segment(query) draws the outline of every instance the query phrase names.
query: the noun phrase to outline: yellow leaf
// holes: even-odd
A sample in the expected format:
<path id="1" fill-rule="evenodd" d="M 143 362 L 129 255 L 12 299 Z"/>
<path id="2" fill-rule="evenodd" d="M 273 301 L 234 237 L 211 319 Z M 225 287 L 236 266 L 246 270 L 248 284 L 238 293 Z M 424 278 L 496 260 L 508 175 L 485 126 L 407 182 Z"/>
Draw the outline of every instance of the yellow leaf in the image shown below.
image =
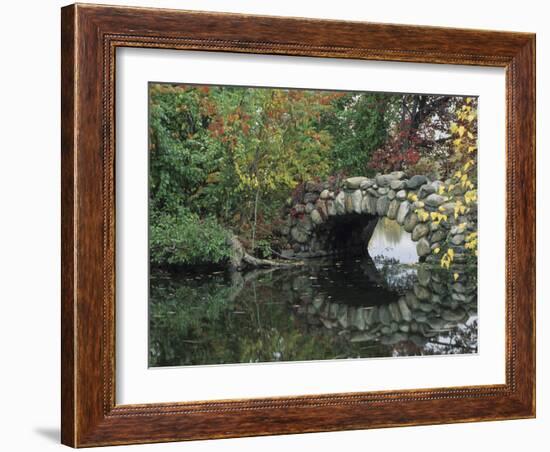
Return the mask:
<path id="1" fill-rule="evenodd" d="M 458 273 L 454 273 L 454 275 L 453 276 L 455 281 L 458 279 L 459 275 Z"/>
<path id="2" fill-rule="evenodd" d="M 464 126 L 459 126 L 457 130 L 460 137 L 462 137 L 464 134 L 466 130 Z"/>
<path id="3" fill-rule="evenodd" d="M 472 132 L 468 131 L 467 136 L 468 134 L 468 138 L 473 139 L 474 139 L 474 136 Z"/>
<path id="4" fill-rule="evenodd" d="M 440 248 L 438 247 L 433 250 L 434 254 L 438 254 L 440 252 Z"/>

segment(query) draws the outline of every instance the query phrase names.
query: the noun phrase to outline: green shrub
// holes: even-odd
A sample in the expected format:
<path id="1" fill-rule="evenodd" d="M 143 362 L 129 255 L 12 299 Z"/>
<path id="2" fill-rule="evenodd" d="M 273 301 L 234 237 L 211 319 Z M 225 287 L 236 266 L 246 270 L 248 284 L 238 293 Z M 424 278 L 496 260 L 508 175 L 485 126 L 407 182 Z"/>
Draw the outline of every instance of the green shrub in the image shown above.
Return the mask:
<path id="1" fill-rule="evenodd" d="M 150 250 L 150 260 L 152 264 L 161 265 L 165 264 L 180 265 L 211 264 L 220 264 L 229 257 L 230 250 L 227 240 L 228 232 L 212 217 L 201 218 L 196 214 L 184 208 L 180 208 L 176 214 L 170 214 L 154 212 L 151 215 L 151 222 L 149 242 Z"/>

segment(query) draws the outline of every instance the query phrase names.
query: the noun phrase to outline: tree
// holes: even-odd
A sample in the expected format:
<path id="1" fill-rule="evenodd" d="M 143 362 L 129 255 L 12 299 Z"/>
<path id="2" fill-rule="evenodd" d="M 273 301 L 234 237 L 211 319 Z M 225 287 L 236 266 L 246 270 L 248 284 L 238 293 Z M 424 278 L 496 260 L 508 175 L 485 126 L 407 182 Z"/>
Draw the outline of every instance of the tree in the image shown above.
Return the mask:
<path id="1" fill-rule="evenodd" d="M 369 172 L 368 164 L 373 152 L 384 144 L 388 137 L 387 124 L 385 112 L 392 99 L 392 95 L 381 93 L 342 93 L 333 100 L 333 108 L 326 113 L 323 119 L 323 124 L 333 138 L 333 147 L 331 153 L 332 169 L 334 173 L 340 172 L 351 175 L 365 175 Z"/>
<path id="2" fill-rule="evenodd" d="M 316 176 L 325 176 L 329 170 L 328 155 L 331 144 L 331 136 L 325 131 L 319 129 L 319 119 L 322 112 L 330 107 L 331 93 L 280 89 L 267 89 L 257 90 L 237 88 L 225 88 L 219 100 L 219 114 L 210 125 L 209 130 L 212 137 L 222 145 L 238 181 L 236 189 L 241 197 L 242 204 L 251 208 L 240 217 L 252 222 L 252 250 L 256 244 L 256 227 L 258 219 L 258 209 L 263 196 L 269 202 L 264 205 L 264 211 L 278 207 L 286 197 L 286 193 L 304 180 Z"/>
<path id="3" fill-rule="evenodd" d="M 384 172 L 403 170 L 413 173 L 431 174 L 435 178 L 440 178 L 450 174 L 449 158 L 454 152 L 451 141 L 450 125 L 455 117 L 455 113 L 465 102 L 465 98 L 454 96 L 415 95 L 407 94 L 393 97 L 393 102 L 389 103 L 386 112 L 386 119 L 390 130 L 388 141 L 373 153 L 369 166 L 379 171 Z"/>

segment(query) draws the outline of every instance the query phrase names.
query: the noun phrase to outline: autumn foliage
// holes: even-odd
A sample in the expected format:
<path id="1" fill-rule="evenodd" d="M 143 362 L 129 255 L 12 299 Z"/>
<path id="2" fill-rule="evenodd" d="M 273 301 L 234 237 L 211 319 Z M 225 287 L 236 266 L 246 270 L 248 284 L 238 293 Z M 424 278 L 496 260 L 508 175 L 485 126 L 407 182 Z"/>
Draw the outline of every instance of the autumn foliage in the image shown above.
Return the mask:
<path id="1" fill-rule="evenodd" d="M 476 180 L 477 99 L 463 97 L 381 93 L 363 93 L 290 89 L 161 84 L 149 85 L 150 214 L 152 225 L 152 238 L 159 251 L 151 257 L 158 262 L 208 262 L 224 259 L 224 233 L 235 233 L 252 253 L 268 255 L 277 242 L 275 230 L 288 199 L 310 180 L 339 182 L 343 177 L 401 170 L 411 175 L 427 174 L 440 179 L 451 179 L 459 185 L 465 184 L 468 194 L 461 202 L 474 199 Z M 192 239 L 197 221 L 201 223 L 201 247 Z M 174 243 L 173 237 L 181 237 L 180 242 Z"/>

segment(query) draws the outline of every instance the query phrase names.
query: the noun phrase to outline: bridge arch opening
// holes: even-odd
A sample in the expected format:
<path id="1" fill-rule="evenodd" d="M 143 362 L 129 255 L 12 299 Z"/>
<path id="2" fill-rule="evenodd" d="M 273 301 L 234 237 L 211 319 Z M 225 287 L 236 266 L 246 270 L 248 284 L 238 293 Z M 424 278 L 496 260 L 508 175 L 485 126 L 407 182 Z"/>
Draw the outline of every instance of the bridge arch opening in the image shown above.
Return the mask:
<path id="1" fill-rule="evenodd" d="M 378 221 L 378 217 L 364 215 L 350 214 L 328 218 L 323 224 L 314 231 L 314 252 L 345 256 L 357 256 L 367 254 L 368 244 Z"/>

